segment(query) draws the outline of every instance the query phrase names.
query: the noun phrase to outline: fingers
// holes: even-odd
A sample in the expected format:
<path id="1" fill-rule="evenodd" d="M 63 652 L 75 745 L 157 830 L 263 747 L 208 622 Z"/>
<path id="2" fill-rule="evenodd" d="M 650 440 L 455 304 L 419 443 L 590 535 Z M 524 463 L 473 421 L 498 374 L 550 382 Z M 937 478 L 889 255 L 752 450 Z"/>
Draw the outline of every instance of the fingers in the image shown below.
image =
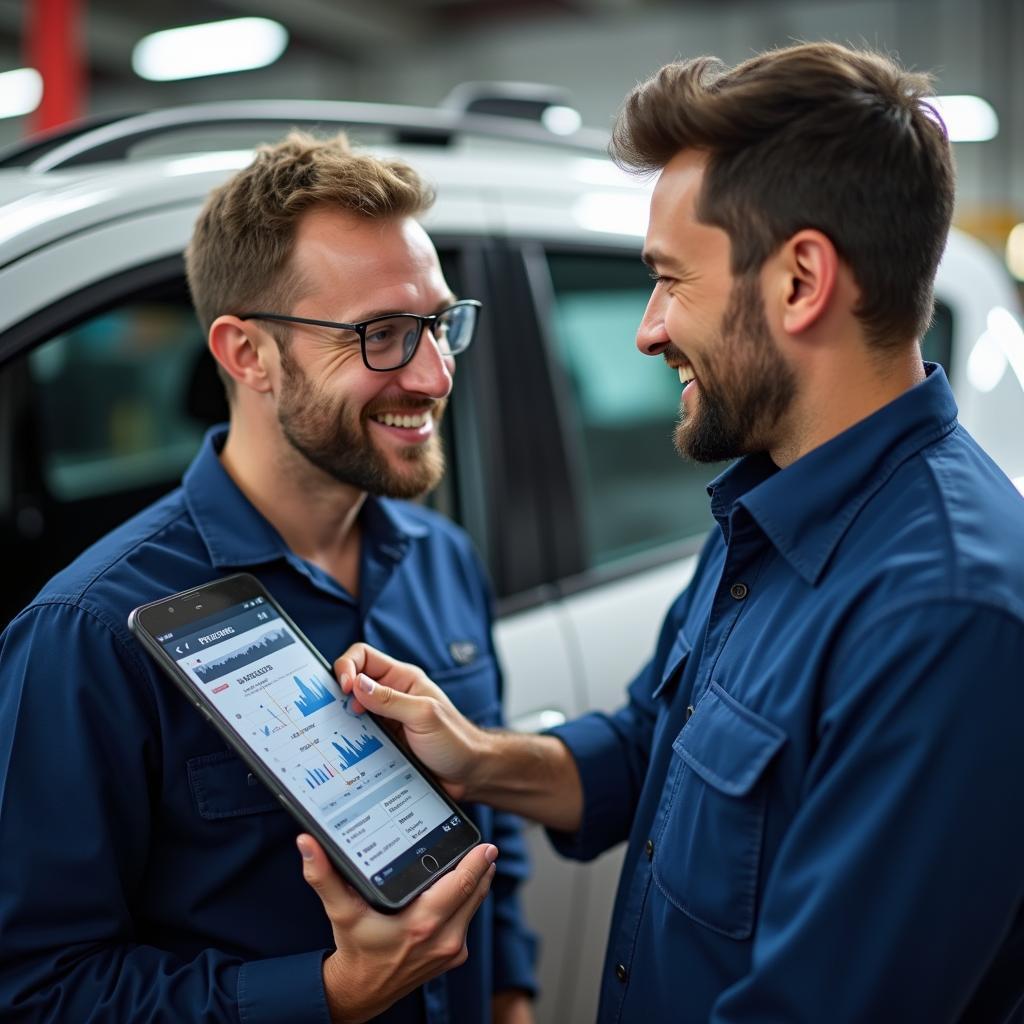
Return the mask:
<path id="1" fill-rule="evenodd" d="M 468 950 L 466 946 L 466 937 L 471 921 L 489 893 L 497 867 L 492 863 L 482 878 L 462 904 L 458 906 L 447 922 L 442 926 L 438 936 L 440 948 L 448 951 L 451 957 L 447 965 L 449 969 L 461 965 L 468 958 Z M 465 892 L 465 883 L 460 883 L 459 890 Z"/>
<path id="2" fill-rule="evenodd" d="M 460 915 L 464 916 L 467 925 L 489 891 L 494 872 L 494 863 L 498 856 L 498 849 L 492 844 L 481 844 L 469 852 L 454 869 L 435 883 L 419 897 L 419 901 L 438 915 L 439 921 L 453 920 Z"/>
<path id="3" fill-rule="evenodd" d="M 349 886 L 344 882 L 334 869 L 319 843 L 309 834 L 298 835 L 296 842 L 302 858 L 302 867 L 304 879 L 314 890 L 320 898 L 333 925 L 344 926 L 353 921 L 369 909 L 364 900 Z"/>
<path id="4" fill-rule="evenodd" d="M 354 681 L 360 673 L 365 673 L 375 678 L 379 678 L 400 665 L 396 660 L 367 644 L 359 642 L 349 647 L 334 663 L 335 674 L 345 691 L 350 692 Z"/>
<path id="5" fill-rule="evenodd" d="M 436 704 L 433 698 L 406 694 L 397 689 L 374 681 L 365 674 L 361 674 L 356 678 L 353 692 L 358 702 L 363 708 L 383 717 L 397 721 L 414 731 L 423 731 L 438 720 Z"/>

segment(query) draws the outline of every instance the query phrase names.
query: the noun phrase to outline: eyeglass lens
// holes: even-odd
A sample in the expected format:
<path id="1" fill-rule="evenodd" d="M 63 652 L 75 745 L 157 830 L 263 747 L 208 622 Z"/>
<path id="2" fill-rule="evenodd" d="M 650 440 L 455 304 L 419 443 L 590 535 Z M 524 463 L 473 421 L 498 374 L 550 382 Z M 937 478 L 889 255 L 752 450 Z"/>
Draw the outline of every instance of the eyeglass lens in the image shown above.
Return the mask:
<path id="1" fill-rule="evenodd" d="M 399 367 L 410 360 L 420 338 L 421 324 L 417 318 L 409 316 L 395 316 L 373 322 L 366 327 L 364 348 L 367 361 L 374 369 L 385 370 Z M 433 324 L 431 330 L 440 351 L 446 355 L 453 355 L 465 350 L 472 338 L 476 316 L 476 308 L 472 306 L 457 306 L 442 313 Z"/>

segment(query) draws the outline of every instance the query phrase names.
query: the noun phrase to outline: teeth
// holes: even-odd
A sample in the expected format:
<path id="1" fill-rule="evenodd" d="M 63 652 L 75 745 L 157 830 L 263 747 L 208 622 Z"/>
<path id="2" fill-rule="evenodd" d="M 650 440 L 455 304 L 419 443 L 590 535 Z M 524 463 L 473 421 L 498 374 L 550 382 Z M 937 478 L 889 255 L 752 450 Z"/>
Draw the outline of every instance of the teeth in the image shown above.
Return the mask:
<path id="1" fill-rule="evenodd" d="M 678 372 L 680 382 L 685 385 L 694 379 L 696 375 L 691 367 L 679 367 Z"/>
<path id="2" fill-rule="evenodd" d="M 386 425 L 407 428 L 422 428 L 430 419 L 430 412 L 425 412 L 414 415 L 397 415 L 389 413 L 379 414 L 373 418 Z"/>

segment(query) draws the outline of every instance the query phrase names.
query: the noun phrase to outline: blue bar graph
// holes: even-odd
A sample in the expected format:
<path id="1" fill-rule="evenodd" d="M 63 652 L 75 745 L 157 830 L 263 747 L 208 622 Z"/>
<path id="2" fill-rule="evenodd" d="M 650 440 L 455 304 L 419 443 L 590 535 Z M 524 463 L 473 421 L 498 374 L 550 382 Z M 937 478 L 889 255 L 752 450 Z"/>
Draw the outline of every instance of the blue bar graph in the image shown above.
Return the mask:
<path id="1" fill-rule="evenodd" d="M 306 780 L 308 785 L 314 789 L 330 780 L 335 774 L 328 764 L 324 764 L 322 768 L 308 769 L 306 773 Z"/>
<path id="2" fill-rule="evenodd" d="M 293 677 L 301 696 L 295 700 L 295 705 L 305 718 L 331 703 L 336 699 L 329 689 L 324 685 L 312 680 L 310 684 L 306 684 L 297 675 Z"/>
<path id="3" fill-rule="evenodd" d="M 346 768 L 350 768 L 383 747 L 379 738 L 364 734 L 354 741 L 345 739 L 344 746 L 333 740 L 332 744 L 336 749 L 341 757 L 342 765 Z"/>

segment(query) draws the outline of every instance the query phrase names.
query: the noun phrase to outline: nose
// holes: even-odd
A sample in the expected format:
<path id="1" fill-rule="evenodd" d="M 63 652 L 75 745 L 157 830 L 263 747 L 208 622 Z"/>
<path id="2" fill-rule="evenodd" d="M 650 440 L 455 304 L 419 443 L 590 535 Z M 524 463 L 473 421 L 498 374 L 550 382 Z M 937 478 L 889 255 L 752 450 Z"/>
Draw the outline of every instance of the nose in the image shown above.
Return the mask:
<path id="1" fill-rule="evenodd" d="M 661 354 L 671 343 L 665 327 L 665 317 L 667 301 L 660 287 L 656 286 L 650 298 L 636 335 L 636 346 L 641 353 L 653 356 Z"/>
<path id="2" fill-rule="evenodd" d="M 399 381 L 404 390 L 424 395 L 436 399 L 447 398 L 452 389 L 454 364 L 452 357 L 443 355 L 430 327 L 425 327 L 413 357 L 399 372 Z"/>

